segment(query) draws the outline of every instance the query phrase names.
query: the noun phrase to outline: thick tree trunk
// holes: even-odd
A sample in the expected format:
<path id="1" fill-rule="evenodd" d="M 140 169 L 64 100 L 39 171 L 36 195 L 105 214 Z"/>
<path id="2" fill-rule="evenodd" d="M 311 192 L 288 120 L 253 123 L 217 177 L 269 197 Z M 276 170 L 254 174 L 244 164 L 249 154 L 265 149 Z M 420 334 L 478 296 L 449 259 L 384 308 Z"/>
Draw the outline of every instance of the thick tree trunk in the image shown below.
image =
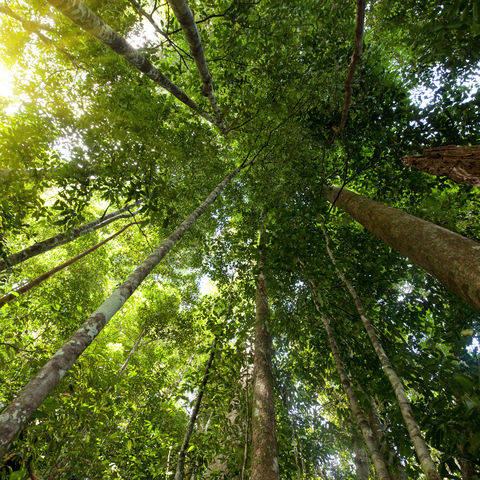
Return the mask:
<path id="1" fill-rule="evenodd" d="M 372 233 L 431 274 L 447 287 L 475 308 L 480 311 L 480 244 L 432 223 L 423 220 L 393 208 L 385 206 L 379 203 L 345 189 L 329 186 L 325 186 L 322 192 L 329 202 L 341 208 Z"/>
<path id="2" fill-rule="evenodd" d="M 120 55 L 128 62 L 173 95 L 182 102 L 208 121 L 213 123 L 211 117 L 204 112 L 197 104 L 176 85 L 174 84 L 156 68 L 152 64 L 144 55 L 134 48 L 121 36 L 101 19 L 82 2 L 79 0 L 48 0 L 50 4 L 56 8 L 81 28 L 96 38 L 105 45 Z"/>
<path id="3" fill-rule="evenodd" d="M 343 364 L 338 347 L 335 340 L 334 335 L 329 322 L 317 304 L 316 306 L 318 311 L 323 325 L 327 334 L 328 342 L 344 389 L 351 409 L 360 427 L 363 437 L 371 456 L 377 474 L 380 480 L 391 480 L 386 464 L 379 450 L 370 426 L 365 416 L 362 411 L 356 395 L 351 385 Z"/>
<path id="4" fill-rule="evenodd" d="M 419 155 L 402 157 L 402 162 L 407 166 L 414 167 L 432 175 L 441 176 L 447 176 L 456 182 L 463 183 L 480 187 L 480 146 L 462 146 L 449 145 L 431 148 L 428 148 L 423 151 L 423 156 Z"/>
<path id="5" fill-rule="evenodd" d="M 186 0 L 168 0 L 176 17 L 182 28 L 185 36 L 190 47 L 190 51 L 193 57 L 202 82 L 202 94 L 208 98 L 215 115 L 216 122 L 222 132 L 225 132 L 225 127 L 223 124 L 221 115 L 213 92 L 212 77 L 208 69 L 203 47 L 194 18 L 193 13 Z"/>
<path id="6" fill-rule="evenodd" d="M 143 199 L 139 201 L 88 223 L 75 228 L 68 232 L 58 234 L 35 244 L 9 256 L 4 259 L 0 259 L 0 271 L 23 262 L 40 254 L 44 253 L 94 231 L 103 227 L 117 220 L 124 218 L 130 218 L 133 214 L 123 214 L 144 201 Z"/>
<path id="7" fill-rule="evenodd" d="M 263 229 L 260 234 L 259 249 L 259 274 L 257 282 L 256 299 L 256 310 L 254 356 L 254 381 L 252 415 L 252 447 L 251 480 L 279 480 L 278 446 L 277 448 L 274 404 L 274 387 L 271 360 L 271 350 L 270 319 L 267 296 L 267 285 L 266 278 L 263 272 L 264 262 L 264 234 Z"/>
<path id="8" fill-rule="evenodd" d="M 189 420 L 182 445 L 178 455 L 178 459 L 175 476 L 175 480 L 184 480 L 184 474 L 185 458 L 189 443 L 195 424 L 200 408 L 205 388 L 208 382 L 210 369 L 214 358 L 217 339 L 215 338 L 211 347 L 211 352 L 206 364 L 203 379 L 198 391 L 196 401 Z"/>
<path id="9" fill-rule="evenodd" d="M 411 440 L 415 448 L 421 467 L 425 474 L 428 480 L 441 480 L 439 475 L 415 418 L 401 380 L 392 365 L 366 313 L 362 303 L 356 291 L 353 286 L 338 267 L 335 259 L 329 245 L 329 238 L 322 222 L 321 226 L 325 239 L 327 252 L 339 278 L 346 286 L 353 300 L 368 336 L 386 375 L 394 390 L 400 410 L 409 434 Z"/>
<path id="10" fill-rule="evenodd" d="M 6 303 L 16 298 L 20 295 L 27 292 L 32 288 L 38 285 L 58 272 L 64 269 L 94 251 L 122 233 L 131 226 L 135 224 L 133 221 L 132 223 L 128 224 L 118 231 L 101 242 L 95 245 L 78 255 L 46 272 L 33 280 L 22 286 L 17 288 L 0 298 L 0 307 Z"/>
<path id="11" fill-rule="evenodd" d="M 363 443 L 359 437 L 355 437 L 354 442 L 354 448 L 355 456 L 354 461 L 356 469 L 356 480 L 369 480 L 370 467 L 370 463 L 368 457 L 367 452 Z"/>
<path id="12" fill-rule="evenodd" d="M 180 225 L 103 303 L 54 355 L 28 384 L 24 387 L 4 410 L 0 416 L 0 458 L 16 436 L 26 425 L 30 417 L 42 403 L 48 395 L 56 386 L 82 353 L 91 343 L 112 317 L 123 305 L 148 275 L 183 236 L 202 214 L 214 201 L 229 182 L 245 165 L 241 165 L 232 171 Z"/>

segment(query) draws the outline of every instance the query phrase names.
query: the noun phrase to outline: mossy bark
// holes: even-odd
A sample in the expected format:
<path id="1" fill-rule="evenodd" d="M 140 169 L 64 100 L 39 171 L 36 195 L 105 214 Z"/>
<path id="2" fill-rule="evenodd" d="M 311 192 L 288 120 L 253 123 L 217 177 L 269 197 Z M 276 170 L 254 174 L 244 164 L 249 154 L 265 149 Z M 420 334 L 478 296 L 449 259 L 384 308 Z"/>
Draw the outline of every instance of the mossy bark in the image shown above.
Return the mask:
<path id="1" fill-rule="evenodd" d="M 229 182 L 244 166 L 240 166 L 233 170 L 179 226 L 167 239 L 158 246 L 155 250 L 102 304 L 53 356 L 0 414 L 0 458 L 4 455 L 10 444 L 21 430 L 25 427 L 29 419 L 84 351 L 92 342 L 113 316 L 124 304 L 143 281 L 213 202 Z"/>

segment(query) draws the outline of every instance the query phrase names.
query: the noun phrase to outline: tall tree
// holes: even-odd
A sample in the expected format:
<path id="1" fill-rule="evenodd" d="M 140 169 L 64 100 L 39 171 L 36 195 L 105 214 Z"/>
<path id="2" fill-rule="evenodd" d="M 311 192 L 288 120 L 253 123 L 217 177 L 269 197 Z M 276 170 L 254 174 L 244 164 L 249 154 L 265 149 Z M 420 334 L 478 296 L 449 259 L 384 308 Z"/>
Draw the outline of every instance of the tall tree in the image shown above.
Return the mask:
<path id="1" fill-rule="evenodd" d="M 275 422 L 274 397 L 274 388 L 271 359 L 271 331 L 267 292 L 267 282 L 264 271 L 265 265 L 265 232 L 262 226 L 259 237 L 258 248 L 258 276 L 256 290 L 256 304 L 255 327 L 253 387 L 252 424 L 252 458 L 250 478 L 254 480 L 279 480 L 279 464 Z"/>

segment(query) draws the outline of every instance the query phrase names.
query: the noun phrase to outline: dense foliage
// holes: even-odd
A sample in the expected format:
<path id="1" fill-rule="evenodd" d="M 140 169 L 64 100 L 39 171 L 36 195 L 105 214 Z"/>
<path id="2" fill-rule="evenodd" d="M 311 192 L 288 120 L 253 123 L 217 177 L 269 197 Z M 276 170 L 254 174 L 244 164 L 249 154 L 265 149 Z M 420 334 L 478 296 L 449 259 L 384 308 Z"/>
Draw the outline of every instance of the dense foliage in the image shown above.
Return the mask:
<path id="1" fill-rule="evenodd" d="M 383 426 L 385 438 L 410 479 L 423 478 L 391 388 L 383 373 L 349 296 L 327 256 L 320 221 L 326 222 L 338 263 L 359 294 L 383 344 L 405 386 L 420 425 L 444 479 L 475 479 L 480 475 L 480 315 L 431 277 L 320 197 L 322 184 L 340 185 L 480 242 L 479 189 L 405 167 L 400 158 L 428 147 L 448 144 L 473 145 L 480 142 L 478 72 L 480 49 L 480 12 L 476 0 L 368 2 L 363 54 L 353 82 L 353 98 L 345 128 L 332 144 L 333 130 L 340 122 L 345 94 L 343 86 L 353 48 L 356 3 L 330 0 L 191 1 L 213 82 L 216 98 L 229 132 L 226 136 L 43 1 L 9 2 L 17 18 L 0 9 L 0 51 L 4 69 L 10 72 L 13 91 L 1 98 L 0 151 L 0 257 L 144 198 L 135 219 L 140 222 L 101 248 L 0 309 L 0 406 L 5 406 L 102 301 L 187 216 L 232 168 L 246 159 L 254 162 L 236 176 L 217 200 L 116 315 L 44 403 L 11 448 L 9 461 L 16 471 L 0 470 L 0 478 L 26 479 L 34 472 L 39 478 L 138 479 L 173 479 L 177 456 L 213 338 L 218 338 L 212 370 L 187 455 L 186 478 L 248 479 L 252 378 L 252 354 L 258 229 L 266 227 L 266 272 L 271 310 L 279 461 L 282 479 L 355 479 L 355 457 L 362 439 L 344 395 L 314 303 L 308 277 L 314 278 L 321 290 L 351 382 L 365 410 L 373 410 Z M 168 37 L 159 36 L 131 1 L 87 1 L 90 8 L 141 51 L 160 70 L 208 112 L 209 108 L 187 43 L 168 5 L 148 0 L 140 2 Z M 97 243 L 131 221 L 124 219 L 0 273 L 0 286 L 6 293 Z"/>

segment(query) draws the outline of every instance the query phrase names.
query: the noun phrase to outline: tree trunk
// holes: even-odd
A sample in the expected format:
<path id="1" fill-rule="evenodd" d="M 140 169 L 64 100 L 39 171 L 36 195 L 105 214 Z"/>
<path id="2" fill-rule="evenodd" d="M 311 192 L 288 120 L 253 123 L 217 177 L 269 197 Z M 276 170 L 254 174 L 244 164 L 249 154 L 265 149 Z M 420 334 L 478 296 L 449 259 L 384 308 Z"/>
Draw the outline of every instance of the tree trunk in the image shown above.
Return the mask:
<path id="1" fill-rule="evenodd" d="M 339 278 L 346 286 L 354 302 L 367 334 L 385 373 L 394 390 L 400 410 L 421 466 L 428 480 L 441 480 L 439 475 L 415 418 L 401 380 L 392 365 L 366 313 L 362 303 L 354 287 L 337 266 L 336 261 L 329 246 L 329 238 L 322 221 L 321 226 L 325 239 L 327 252 Z"/>
<path id="2" fill-rule="evenodd" d="M 354 448 L 355 456 L 354 461 L 356 468 L 356 480 L 369 480 L 370 467 L 370 463 L 368 457 L 365 447 L 361 439 L 356 436 L 354 439 Z"/>
<path id="3" fill-rule="evenodd" d="M 204 112 L 197 104 L 176 85 L 174 84 L 156 68 L 152 64 L 144 55 L 134 48 L 121 36 L 101 19 L 80 0 L 48 0 L 50 4 L 62 13 L 81 28 L 96 38 L 105 45 L 121 56 L 128 62 L 173 95 L 182 102 L 208 121 L 213 123 L 211 117 Z"/>
<path id="4" fill-rule="evenodd" d="M 371 426 L 375 438 L 379 447 L 381 453 L 386 460 L 392 480 L 408 480 L 406 473 L 395 450 L 390 447 L 385 437 L 385 428 L 382 424 L 379 417 L 375 403 L 372 400 L 371 407 L 368 412 L 368 420 Z"/>
<path id="5" fill-rule="evenodd" d="M 231 172 L 207 197 L 202 204 L 193 211 L 167 239 L 159 245 L 155 251 L 119 286 L 53 356 L 30 382 L 24 387 L 4 410 L 0 416 L 0 458 L 16 436 L 26 425 L 30 417 L 42 403 L 48 395 L 56 386 L 82 353 L 90 344 L 113 316 L 123 305 L 147 276 L 158 264 L 213 202 L 237 172 L 246 166 L 242 164 Z"/>
<path id="6" fill-rule="evenodd" d="M 0 271 L 15 265 L 60 246 L 103 227 L 119 219 L 132 217 L 130 213 L 125 214 L 123 213 L 143 202 L 143 199 L 133 204 L 125 207 L 93 221 L 75 228 L 68 232 L 62 233 L 37 243 L 9 256 L 4 259 L 0 259 Z"/>
<path id="7" fill-rule="evenodd" d="M 175 480 L 183 480 L 184 476 L 184 471 L 185 459 L 188 446 L 195 424 L 200 408 L 205 388 L 208 381 L 210 369 L 214 358 L 215 350 L 217 339 L 215 338 L 211 347 L 211 352 L 205 367 L 205 373 L 201 384 L 199 388 L 194 408 L 191 413 L 189 423 L 188 423 L 184 438 L 181 448 L 178 454 L 178 459 L 175 476 Z"/>
<path id="8" fill-rule="evenodd" d="M 344 389 L 352 411 L 360 427 L 363 437 L 368 448 L 374 464 L 376 472 L 380 480 L 391 480 L 386 464 L 378 448 L 370 426 L 365 416 L 362 411 L 356 395 L 351 385 L 346 372 L 331 328 L 328 320 L 320 309 L 316 303 L 316 307 L 320 315 L 321 320 L 327 334 L 328 342 Z"/>
<path id="9" fill-rule="evenodd" d="M 128 224 L 114 234 L 80 254 L 57 266 L 24 285 L 14 290 L 0 298 L 0 307 L 36 286 L 52 276 L 59 271 L 64 269 L 94 251 L 122 233 L 131 226 L 135 224 L 133 221 L 132 223 Z"/>
<path id="10" fill-rule="evenodd" d="M 132 356 L 138 348 L 145 335 L 147 331 L 147 328 L 144 328 L 140 335 L 138 337 L 134 345 L 130 351 L 127 357 L 127 358 L 121 367 L 117 375 L 118 377 L 122 376 L 123 373 L 127 367 L 130 361 Z"/>
<path id="11" fill-rule="evenodd" d="M 393 208 L 389 207 L 347 190 L 335 187 L 325 186 L 323 194 L 330 203 L 341 208 L 372 233 L 431 274 L 447 287 L 475 308 L 480 311 L 480 244 L 432 223 L 423 220 Z"/>
<path id="12" fill-rule="evenodd" d="M 480 187 L 480 146 L 463 146 L 448 145 L 437 147 L 424 149 L 423 156 L 419 155 L 402 157 L 402 162 L 407 166 L 414 167 L 432 175 L 441 176 L 447 176 L 456 182 L 463 183 Z"/>
<path id="13" fill-rule="evenodd" d="M 202 82 L 202 94 L 207 97 L 215 114 L 216 122 L 222 132 L 225 132 L 225 127 L 223 124 L 221 115 L 213 92 L 212 77 L 208 69 L 203 47 L 194 18 L 193 13 L 186 0 L 168 0 L 176 17 L 182 28 L 185 36 L 190 47 L 190 51 L 193 57 Z"/>
<path id="14" fill-rule="evenodd" d="M 278 448 L 277 446 L 274 405 L 274 387 L 271 360 L 271 349 L 270 320 L 267 296 L 267 285 L 266 278 L 263 272 L 264 262 L 264 234 L 263 229 L 260 234 L 259 247 L 259 273 L 256 292 L 256 310 L 254 356 L 254 381 L 252 415 L 252 449 L 251 480 L 279 480 Z"/>

